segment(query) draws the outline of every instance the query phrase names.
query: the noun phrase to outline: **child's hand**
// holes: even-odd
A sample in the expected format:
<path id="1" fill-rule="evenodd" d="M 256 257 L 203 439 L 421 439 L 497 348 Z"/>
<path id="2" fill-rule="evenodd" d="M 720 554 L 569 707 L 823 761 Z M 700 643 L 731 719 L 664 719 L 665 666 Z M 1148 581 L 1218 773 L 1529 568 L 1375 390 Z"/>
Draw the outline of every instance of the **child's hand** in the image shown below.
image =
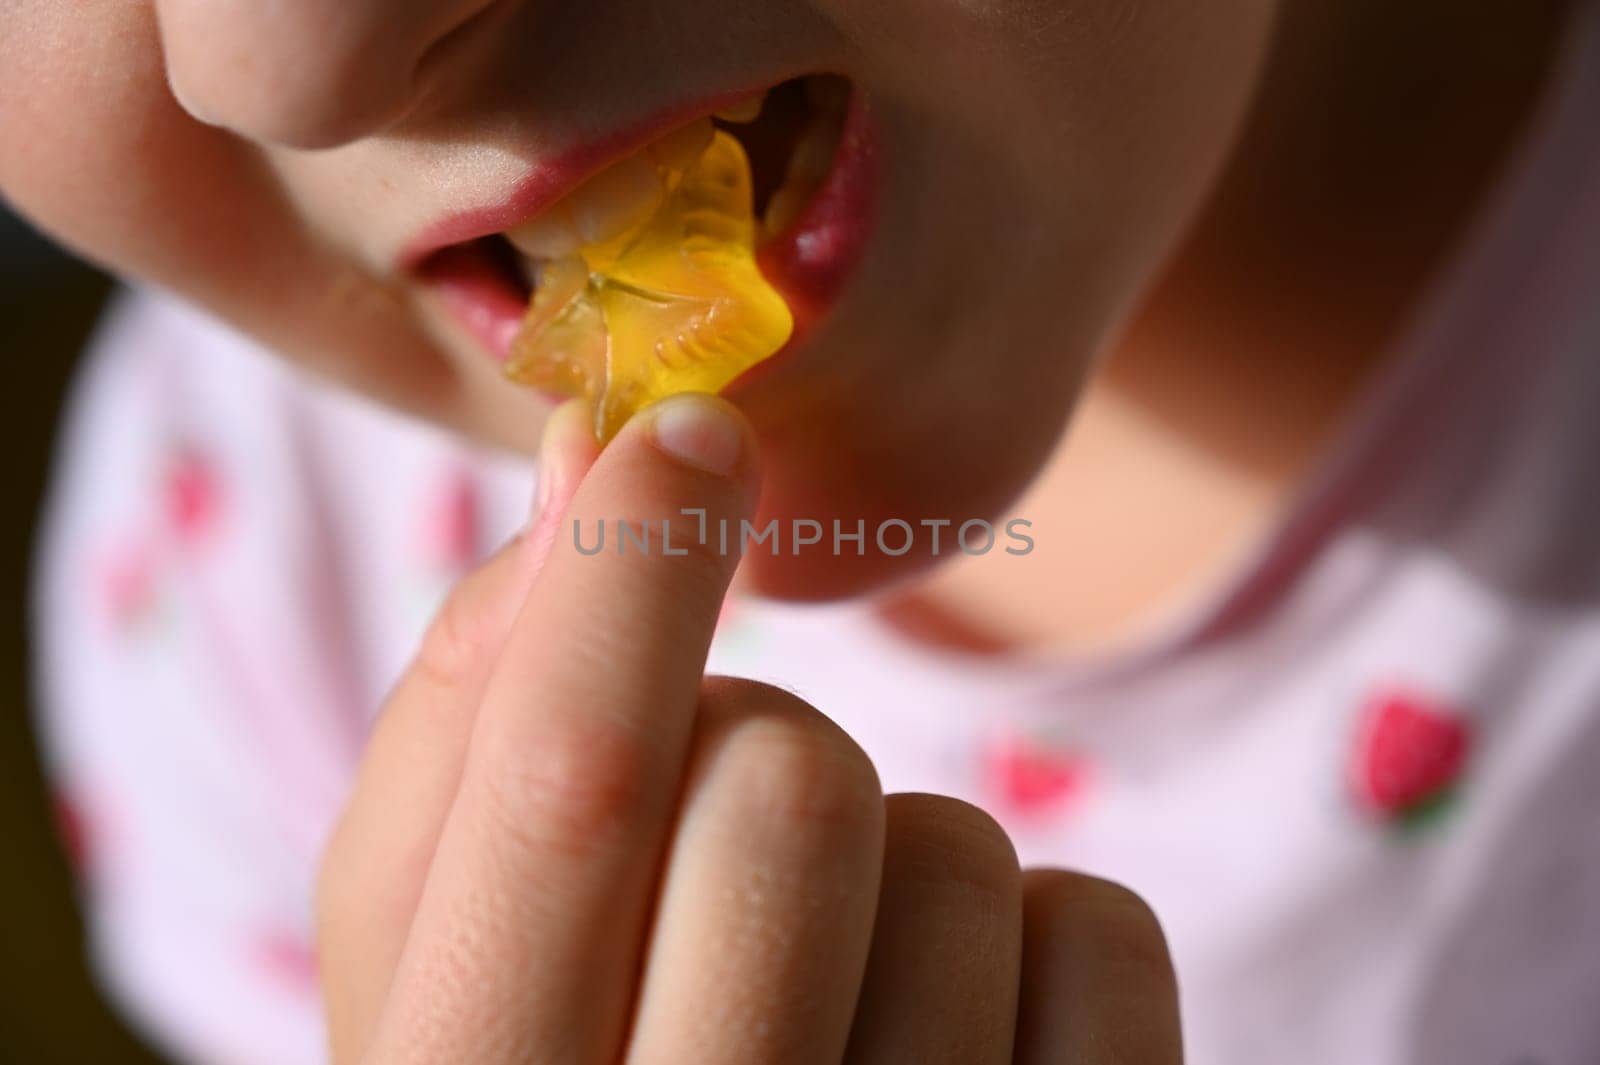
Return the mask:
<path id="1" fill-rule="evenodd" d="M 1124 889 L 1059 871 L 1020 872 L 1008 838 L 986 814 L 954 800 L 922 795 L 884 796 L 866 755 L 823 715 L 786 691 L 701 674 L 735 556 L 717 551 L 716 520 L 749 517 L 758 488 L 751 435 L 720 400 L 678 399 L 634 420 L 596 462 L 578 411 L 567 407 L 552 422 L 543 481 L 549 498 L 538 527 L 462 583 L 379 721 L 355 793 L 327 856 L 321 887 L 321 947 L 335 1063 L 738 1063 L 1039 1063 L 1166 1065 L 1180 1061 L 1175 988 L 1163 938 L 1147 907 Z M 599 524 L 650 521 L 652 551 L 584 555 L 554 529 L 564 509 L 592 544 Z M 713 533 L 701 549 L 683 508 L 704 507 Z M 663 518 L 688 554 L 661 551 Z"/>

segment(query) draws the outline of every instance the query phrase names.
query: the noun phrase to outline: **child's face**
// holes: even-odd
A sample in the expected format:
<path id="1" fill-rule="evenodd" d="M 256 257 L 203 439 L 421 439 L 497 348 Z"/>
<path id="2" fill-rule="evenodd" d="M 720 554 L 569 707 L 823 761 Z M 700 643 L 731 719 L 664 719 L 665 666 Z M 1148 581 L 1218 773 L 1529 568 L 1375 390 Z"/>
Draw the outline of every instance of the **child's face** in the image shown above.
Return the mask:
<path id="1" fill-rule="evenodd" d="M 117 271 L 175 288 L 301 361 L 449 425 L 520 447 L 535 441 L 547 402 L 504 381 L 479 328 L 496 307 L 446 299 L 418 265 L 437 244 L 500 231 L 645 135 L 748 91 L 823 70 L 847 75 L 870 101 L 877 141 L 876 196 L 847 196 L 828 233 L 845 245 L 864 237 L 861 260 L 819 264 L 850 269 L 807 339 L 735 391 L 765 439 L 769 512 L 824 520 L 962 518 L 995 512 L 1023 486 L 1055 441 L 1091 356 L 1153 274 L 1207 189 L 1246 109 L 1275 0 L 348 0 L 15 0 L 0 7 L 0 190 L 39 225 Z M 868 573 L 833 566 L 832 588 L 856 587 Z"/>

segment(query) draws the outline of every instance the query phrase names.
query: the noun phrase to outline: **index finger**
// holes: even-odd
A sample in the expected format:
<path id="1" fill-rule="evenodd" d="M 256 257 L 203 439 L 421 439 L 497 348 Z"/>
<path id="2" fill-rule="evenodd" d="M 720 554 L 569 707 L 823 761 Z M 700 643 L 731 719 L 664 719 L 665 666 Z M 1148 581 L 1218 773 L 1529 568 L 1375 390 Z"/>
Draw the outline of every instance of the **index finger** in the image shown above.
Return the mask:
<path id="1" fill-rule="evenodd" d="M 401 961 L 377 1044 L 407 1060 L 521 1061 L 528 1053 L 575 1061 L 610 1061 L 622 1046 L 651 900 L 680 780 L 709 644 L 736 561 L 737 529 L 753 510 L 757 493 L 755 450 L 749 428 L 729 405 L 712 397 L 683 395 L 659 404 L 627 426 L 599 459 L 569 504 L 565 524 L 505 644 L 480 710 L 463 777 Z M 734 532 L 725 551 L 718 534 L 725 521 Z"/>

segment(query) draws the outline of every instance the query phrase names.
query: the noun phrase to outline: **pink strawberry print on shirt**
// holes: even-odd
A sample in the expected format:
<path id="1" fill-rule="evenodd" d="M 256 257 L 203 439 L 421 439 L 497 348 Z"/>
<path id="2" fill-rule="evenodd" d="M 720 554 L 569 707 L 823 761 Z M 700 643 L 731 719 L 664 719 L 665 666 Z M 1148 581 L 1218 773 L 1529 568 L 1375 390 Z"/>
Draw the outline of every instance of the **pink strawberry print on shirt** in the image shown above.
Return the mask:
<path id="1" fill-rule="evenodd" d="M 167 521 L 178 542 L 188 547 L 197 547 L 210 539 L 219 521 L 222 511 L 222 496 L 221 479 L 211 458 L 200 448 L 192 444 L 181 444 L 175 448 L 166 468 L 163 487 Z"/>
<path id="2" fill-rule="evenodd" d="M 455 575 L 470 569 L 479 559 L 482 544 L 481 491 L 471 469 L 464 464 L 450 466 L 443 471 L 425 504 L 423 538 L 424 563 L 431 569 Z"/>
<path id="3" fill-rule="evenodd" d="M 68 770 L 51 782 L 49 795 L 52 824 L 63 856 L 79 882 L 91 883 L 107 864 L 106 858 L 109 851 L 123 841 L 125 830 L 118 822 L 118 809 L 94 781 L 86 781 L 81 773 Z"/>
<path id="4" fill-rule="evenodd" d="M 1387 690 L 1371 698 L 1363 715 L 1349 768 L 1350 784 L 1357 802 L 1368 811 L 1390 819 L 1405 821 L 1439 809 L 1454 791 L 1465 769 L 1472 741 L 1470 722 L 1455 708 L 1412 691 Z"/>
<path id="5" fill-rule="evenodd" d="M 1004 733 L 990 743 L 985 753 L 985 773 L 989 790 L 1003 810 L 1019 815 L 1036 816 L 1058 813 L 1081 797 L 1091 778 L 1091 762 L 1081 753 L 1014 733 Z"/>
<path id="6" fill-rule="evenodd" d="M 258 929 L 252 939 L 252 954 L 255 964 L 266 977 L 289 990 L 301 993 L 314 993 L 318 987 L 319 970 L 315 948 L 307 936 L 289 928 L 268 925 Z"/>
<path id="7" fill-rule="evenodd" d="M 85 875 L 89 867 L 92 852 L 89 822 L 78 800 L 63 786 L 58 786 L 51 794 L 52 812 L 55 830 L 64 855 L 74 872 L 81 876 Z"/>
<path id="8" fill-rule="evenodd" d="M 119 535 L 102 552 L 95 570 L 95 594 L 103 613 L 113 630 L 123 632 L 133 627 L 151 613 L 156 599 L 158 563 L 157 550 L 149 538 L 138 534 Z"/>
<path id="9" fill-rule="evenodd" d="M 94 570 L 96 596 L 113 630 L 125 634 L 135 629 L 154 613 L 164 572 L 174 558 L 198 551 L 214 541 L 223 510 L 223 491 L 215 463 L 203 449 L 189 442 L 174 445 L 151 477 L 151 491 L 140 495 L 137 514 L 107 530 Z"/>

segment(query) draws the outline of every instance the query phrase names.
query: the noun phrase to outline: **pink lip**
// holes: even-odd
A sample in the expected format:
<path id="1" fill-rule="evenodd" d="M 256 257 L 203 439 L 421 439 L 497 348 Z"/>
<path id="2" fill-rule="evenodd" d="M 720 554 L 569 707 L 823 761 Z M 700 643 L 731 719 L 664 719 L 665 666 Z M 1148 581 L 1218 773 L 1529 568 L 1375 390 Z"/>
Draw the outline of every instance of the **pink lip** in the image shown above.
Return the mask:
<path id="1" fill-rule="evenodd" d="M 733 93 L 702 107 L 680 109 L 603 142 L 581 147 L 535 170 L 504 203 L 458 214 L 430 228 L 402 255 L 401 266 L 417 273 L 438 294 L 447 311 L 496 358 L 504 362 L 526 314 L 526 300 L 495 263 L 470 242 L 503 232 L 556 202 L 603 167 L 638 150 L 672 128 L 744 98 L 749 93 Z M 870 109 L 859 90 L 853 96 L 833 170 L 801 216 L 785 232 L 758 250 L 760 269 L 786 299 L 794 313 L 797 327 L 788 347 L 795 347 L 835 302 L 860 259 L 872 227 L 880 178 L 878 136 Z M 777 360 L 776 356 L 751 371 L 759 374 Z"/>
<path id="2" fill-rule="evenodd" d="M 447 247 L 433 254 L 421 266 L 421 276 L 438 294 L 444 306 L 466 330 L 500 360 L 506 360 L 527 310 L 527 301 L 509 283 L 495 264 L 468 243 Z"/>
<path id="3" fill-rule="evenodd" d="M 837 301 L 864 252 L 873 227 L 882 177 L 879 134 L 873 112 L 862 91 L 854 91 L 833 167 L 820 189 L 790 228 L 757 250 L 757 261 L 763 273 L 781 293 L 795 315 L 796 331 L 788 346 L 792 348 Z M 776 356 L 754 368 L 756 373 L 775 362 Z"/>
<path id="4" fill-rule="evenodd" d="M 608 165 L 633 154 L 671 130 L 750 96 L 748 90 L 722 94 L 712 99 L 663 111 L 607 138 L 579 145 L 531 170 L 504 202 L 463 211 L 433 224 L 401 251 L 399 266 L 404 270 L 413 270 L 433 254 L 446 248 L 505 231 L 547 209 Z"/>

